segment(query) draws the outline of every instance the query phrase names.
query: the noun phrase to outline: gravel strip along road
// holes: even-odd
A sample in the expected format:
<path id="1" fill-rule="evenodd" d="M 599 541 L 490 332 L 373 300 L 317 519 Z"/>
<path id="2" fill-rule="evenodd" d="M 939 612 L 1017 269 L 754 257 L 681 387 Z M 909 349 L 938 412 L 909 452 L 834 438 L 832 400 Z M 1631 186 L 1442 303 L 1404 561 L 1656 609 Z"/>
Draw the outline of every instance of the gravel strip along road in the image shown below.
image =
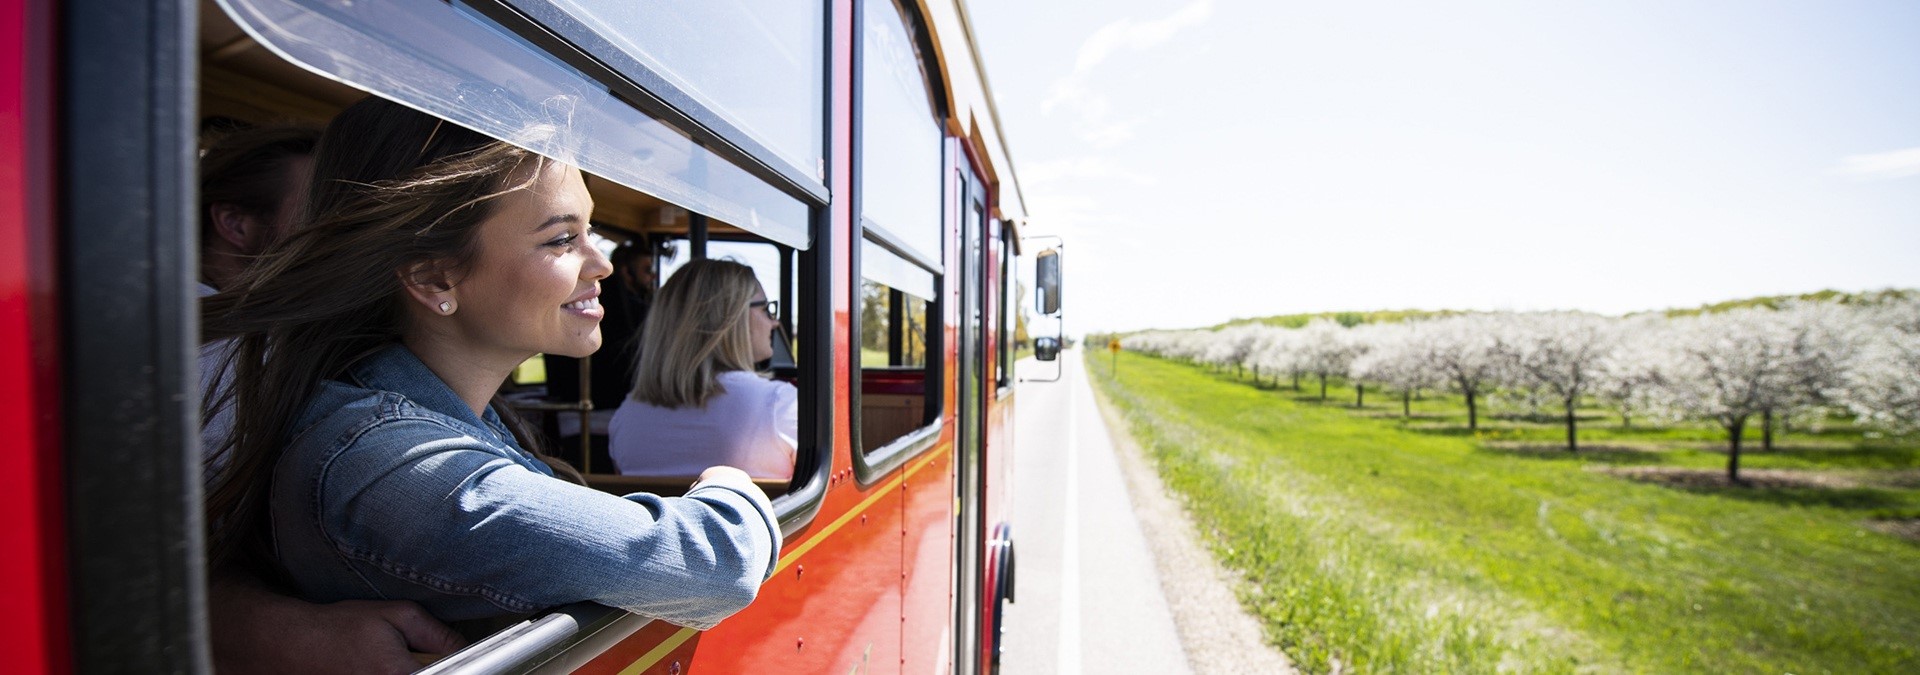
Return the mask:
<path id="1" fill-rule="evenodd" d="M 1169 604 L 1192 670 L 1199 673 L 1283 674 L 1297 672 L 1289 658 L 1265 641 L 1260 622 L 1241 607 L 1234 590 L 1238 576 L 1220 565 L 1197 537 L 1196 528 L 1179 501 L 1162 483 L 1153 465 L 1128 433 L 1126 423 L 1103 395 L 1094 393 L 1133 501 L 1138 519 L 1152 549 L 1163 593 Z"/>

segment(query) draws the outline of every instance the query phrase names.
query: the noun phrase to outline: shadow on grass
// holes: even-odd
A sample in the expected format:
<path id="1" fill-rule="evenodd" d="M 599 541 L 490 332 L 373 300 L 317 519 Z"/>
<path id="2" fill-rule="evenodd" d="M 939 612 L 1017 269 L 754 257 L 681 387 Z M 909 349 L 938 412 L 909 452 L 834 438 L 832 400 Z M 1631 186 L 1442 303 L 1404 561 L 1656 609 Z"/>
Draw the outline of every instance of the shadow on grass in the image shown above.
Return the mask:
<path id="1" fill-rule="evenodd" d="M 1910 500 L 1898 492 L 1856 485 L 1847 480 L 1819 473 L 1776 470 L 1743 470 L 1741 483 L 1730 482 L 1723 470 L 1670 467 L 1633 467 L 1608 469 L 1608 473 L 1641 482 L 1665 486 L 1696 493 L 1785 506 L 1820 506 L 1852 510 L 1887 510 L 1909 505 Z"/>
<path id="2" fill-rule="evenodd" d="M 1420 412 L 1414 412 L 1410 415 L 1405 415 L 1399 407 L 1395 406 L 1390 409 L 1370 405 L 1363 409 L 1354 409 L 1350 411 L 1356 416 L 1366 418 L 1388 421 L 1425 421 L 1430 422 L 1450 419 L 1455 416 L 1442 413 Z"/>
<path id="3" fill-rule="evenodd" d="M 1662 452 L 1637 447 L 1597 444 L 1580 446 L 1578 451 L 1569 451 L 1564 444 L 1518 443 L 1486 443 L 1477 447 L 1477 451 L 1490 454 L 1550 461 L 1564 461 L 1585 462 L 1614 465 L 1645 465 L 1660 464 L 1668 460 Z"/>
<path id="4" fill-rule="evenodd" d="M 1454 437 L 1472 437 L 1487 430 L 1483 429 L 1479 432 L 1471 431 L 1465 425 L 1445 424 L 1438 425 L 1410 424 L 1405 427 L 1407 431 L 1430 435 Z"/>
<path id="5" fill-rule="evenodd" d="M 1920 448 L 1906 447 L 1865 447 L 1835 448 L 1776 446 L 1775 450 L 1742 451 L 1760 456 L 1787 457 L 1817 465 L 1850 468 L 1920 468 Z M 1725 453 L 1723 447 L 1714 449 Z"/>
<path id="6" fill-rule="evenodd" d="M 1867 526 L 1871 529 L 1903 539 L 1920 546 L 1920 518 L 1887 518 L 1869 520 Z"/>

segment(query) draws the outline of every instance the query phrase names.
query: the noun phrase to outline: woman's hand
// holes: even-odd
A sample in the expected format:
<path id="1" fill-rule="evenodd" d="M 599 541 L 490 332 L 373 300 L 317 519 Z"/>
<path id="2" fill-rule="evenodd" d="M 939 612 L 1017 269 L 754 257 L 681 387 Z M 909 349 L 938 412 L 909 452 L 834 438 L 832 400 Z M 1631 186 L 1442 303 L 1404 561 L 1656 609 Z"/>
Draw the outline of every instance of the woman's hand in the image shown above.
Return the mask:
<path id="1" fill-rule="evenodd" d="M 224 574 L 215 580 L 209 597 L 215 669 L 224 673 L 412 673 L 424 662 L 413 654 L 443 655 L 464 647 L 466 641 L 415 603 L 403 601 L 349 601 L 317 605 L 277 593 L 247 574 Z"/>
<path id="2" fill-rule="evenodd" d="M 703 471 L 693 486 L 695 488 L 708 483 L 752 484 L 752 479 L 747 473 L 740 469 L 729 466 L 712 466 Z"/>

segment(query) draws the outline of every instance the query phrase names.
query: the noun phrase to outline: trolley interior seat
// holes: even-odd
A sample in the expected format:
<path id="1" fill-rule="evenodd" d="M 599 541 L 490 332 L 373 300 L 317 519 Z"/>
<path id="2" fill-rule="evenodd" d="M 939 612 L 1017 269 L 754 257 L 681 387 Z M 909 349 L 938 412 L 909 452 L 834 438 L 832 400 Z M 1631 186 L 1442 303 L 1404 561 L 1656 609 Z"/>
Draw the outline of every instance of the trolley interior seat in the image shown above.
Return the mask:
<path id="1" fill-rule="evenodd" d="M 927 423 L 925 404 L 926 371 L 922 369 L 896 369 L 869 367 L 861 371 L 861 431 L 864 439 L 891 439 L 903 436 Z"/>

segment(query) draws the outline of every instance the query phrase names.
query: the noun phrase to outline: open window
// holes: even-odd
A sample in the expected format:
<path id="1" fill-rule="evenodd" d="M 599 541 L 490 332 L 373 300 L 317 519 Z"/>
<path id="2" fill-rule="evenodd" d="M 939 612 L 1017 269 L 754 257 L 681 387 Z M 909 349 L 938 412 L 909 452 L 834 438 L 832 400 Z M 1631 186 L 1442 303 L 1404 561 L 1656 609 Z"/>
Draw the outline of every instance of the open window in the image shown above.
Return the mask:
<path id="1" fill-rule="evenodd" d="M 728 41 L 701 40 L 671 59 L 647 58 L 633 47 L 672 38 L 627 33 L 635 26 L 622 4 L 532 0 L 503 3 L 341 3 L 316 0 L 222 0 L 219 11 L 203 12 L 200 33 L 200 105 L 203 115 L 248 124 L 325 123 L 335 112 L 370 92 L 581 167 L 595 202 L 596 245 L 610 253 L 640 250 L 654 278 L 635 282 L 634 294 L 649 294 L 672 261 L 690 256 L 734 257 L 755 267 L 770 294 L 779 297 L 787 336 L 823 330 L 827 323 L 812 315 L 830 284 L 813 246 L 828 202 L 818 165 L 825 146 L 823 5 L 745 1 L 713 6 L 639 9 L 655 20 L 698 20 L 720 32 L 722 22 L 735 32 Z M 555 369 L 542 359 L 518 370 L 509 391 L 515 407 L 537 418 L 556 441 L 550 448 L 588 473 L 592 484 L 617 493 L 639 489 L 668 494 L 683 492 L 693 478 L 637 485 L 610 475 L 602 418 L 618 406 L 595 390 L 621 391 L 631 381 L 576 361 Z M 812 370 L 827 360 L 797 351 L 827 349 L 829 339 L 789 340 L 770 365 L 777 375 L 800 384 L 799 460 L 791 484 L 767 486 L 789 532 L 805 525 L 819 503 L 829 466 L 831 384 Z M 711 88 L 737 68 L 713 66 L 702 54 L 719 50 L 788 84 L 777 87 Z M 633 329 L 605 340 L 602 355 L 632 347 Z M 752 6 L 797 16 L 794 22 L 763 22 Z M 536 127 L 562 133 L 529 134 Z"/>

